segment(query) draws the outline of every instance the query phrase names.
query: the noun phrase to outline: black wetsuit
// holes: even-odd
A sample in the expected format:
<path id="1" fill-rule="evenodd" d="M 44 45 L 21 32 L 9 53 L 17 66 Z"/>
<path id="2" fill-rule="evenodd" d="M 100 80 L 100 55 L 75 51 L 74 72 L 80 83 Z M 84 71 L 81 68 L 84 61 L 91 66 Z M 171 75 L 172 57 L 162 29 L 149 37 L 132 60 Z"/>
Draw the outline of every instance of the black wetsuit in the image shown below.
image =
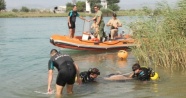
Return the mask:
<path id="1" fill-rule="evenodd" d="M 74 84 L 75 80 L 76 72 L 76 70 L 73 59 L 68 55 L 65 55 L 58 53 L 56 54 L 50 58 L 48 65 L 48 70 L 53 70 L 54 68 L 55 67 L 56 67 L 58 71 L 58 75 L 56 80 L 56 84 L 60 85 L 61 86 L 65 86 L 66 83 L 70 85 Z"/>
<path id="2" fill-rule="evenodd" d="M 68 23 L 69 30 L 70 29 L 74 29 L 75 27 L 76 17 L 79 17 L 79 13 L 78 15 L 77 11 L 75 11 L 71 10 L 68 15 L 69 17 L 70 15 L 70 21 L 71 25 L 70 27 Z"/>
<path id="3" fill-rule="evenodd" d="M 148 68 L 141 68 L 142 71 L 140 73 L 136 74 L 135 73 L 132 77 L 135 79 L 143 81 L 149 81 L 150 79 L 151 70 Z"/>
<path id="4" fill-rule="evenodd" d="M 80 74 L 80 78 L 81 76 L 82 80 L 83 83 L 94 82 L 94 78 L 92 78 L 90 77 L 90 73 L 87 71 L 82 72 Z"/>

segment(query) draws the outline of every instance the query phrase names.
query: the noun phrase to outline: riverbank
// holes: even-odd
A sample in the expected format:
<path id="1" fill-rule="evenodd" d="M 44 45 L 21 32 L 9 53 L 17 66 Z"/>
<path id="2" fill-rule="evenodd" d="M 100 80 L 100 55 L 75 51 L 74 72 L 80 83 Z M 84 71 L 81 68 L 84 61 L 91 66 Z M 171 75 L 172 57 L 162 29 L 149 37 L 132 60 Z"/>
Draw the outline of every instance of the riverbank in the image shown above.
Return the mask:
<path id="1" fill-rule="evenodd" d="M 44 12 L 0 12 L 0 18 L 15 18 L 20 17 L 20 18 L 35 17 L 67 17 L 68 15 L 68 13 L 60 13 Z M 134 11 L 120 10 L 122 11 L 118 11 L 116 12 L 118 16 L 132 16 L 141 15 L 145 15 L 145 12 L 141 11 Z M 93 13 L 89 14 L 89 13 L 80 12 L 78 13 L 82 16 L 90 16 L 92 17 L 96 14 Z M 110 16 L 113 14 L 109 13 L 103 13 L 104 16 Z"/>
<path id="2" fill-rule="evenodd" d="M 1 12 L 0 14 L 0 18 L 18 18 L 18 17 L 22 18 L 26 17 L 24 18 L 31 17 L 66 17 L 67 15 L 67 13 L 60 14 L 62 13 L 58 14 L 47 12 Z"/>

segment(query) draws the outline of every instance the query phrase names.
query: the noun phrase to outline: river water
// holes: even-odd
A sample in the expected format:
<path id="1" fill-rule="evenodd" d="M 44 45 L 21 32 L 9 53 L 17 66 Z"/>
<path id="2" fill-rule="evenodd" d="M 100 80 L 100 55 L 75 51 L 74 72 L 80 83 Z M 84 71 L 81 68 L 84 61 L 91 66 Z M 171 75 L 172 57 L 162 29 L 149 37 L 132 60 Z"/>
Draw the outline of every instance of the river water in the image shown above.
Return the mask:
<path id="1" fill-rule="evenodd" d="M 55 17 L 51 18 L 0 18 L 0 83 L 0 98 L 55 98 L 54 94 L 50 95 L 45 94 L 47 89 L 47 66 L 49 58 L 49 51 L 54 48 L 58 49 L 63 53 L 69 53 L 74 60 L 79 66 L 81 71 L 85 71 L 92 67 L 96 67 L 101 70 L 101 75 L 97 78 L 97 83 L 80 85 L 74 84 L 74 95 L 67 95 L 64 90 L 64 98 L 129 98 L 185 98 L 186 94 L 186 72 L 172 72 L 167 69 L 156 67 L 156 71 L 160 76 L 160 80 L 156 81 L 145 82 L 135 81 L 122 81 L 118 82 L 114 81 L 106 81 L 101 78 L 109 74 L 118 72 L 127 73 L 131 72 L 131 66 L 137 61 L 130 51 L 127 60 L 123 61 L 120 61 L 117 56 L 117 51 L 101 52 L 76 51 L 74 50 L 62 49 L 55 47 L 49 43 L 49 39 L 52 34 L 59 34 L 66 35 L 68 34 L 67 21 L 66 17 Z M 81 20 L 77 18 L 76 31 L 76 35 L 81 35 L 83 31 L 86 31 L 87 27 L 87 23 L 85 23 Z M 130 23 L 134 19 L 127 17 L 118 17 L 123 21 L 121 22 Z M 107 22 L 111 17 L 106 17 L 103 19 Z M 55 90 L 55 77 L 52 86 Z M 55 70 L 54 77 L 57 75 L 57 70 Z M 105 27 L 105 29 L 108 33 L 108 27 Z M 126 28 L 120 28 L 120 31 L 124 29 Z"/>

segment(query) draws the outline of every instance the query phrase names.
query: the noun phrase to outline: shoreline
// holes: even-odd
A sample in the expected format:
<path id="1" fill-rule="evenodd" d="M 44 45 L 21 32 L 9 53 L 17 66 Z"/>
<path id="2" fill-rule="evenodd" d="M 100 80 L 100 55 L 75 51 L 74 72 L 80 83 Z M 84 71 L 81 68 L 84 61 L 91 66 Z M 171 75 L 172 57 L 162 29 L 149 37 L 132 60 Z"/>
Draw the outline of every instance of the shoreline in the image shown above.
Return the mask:
<path id="1" fill-rule="evenodd" d="M 60 13 L 44 12 L 0 12 L 0 18 L 27 18 L 42 17 L 67 17 L 68 15 L 68 13 Z M 132 12 L 128 11 L 118 11 L 117 14 L 117 16 L 133 16 L 144 15 L 146 14 L 140 11 L 136 11 Z M 84 17 L 87 16 L 94 17 L 95 13 L 90 13 L 92 14 L 81 12 L 79 12 L 80 15 Z M 104 17 L 109 17 L 113 15 L 110 13 L 103 13 Z"/>

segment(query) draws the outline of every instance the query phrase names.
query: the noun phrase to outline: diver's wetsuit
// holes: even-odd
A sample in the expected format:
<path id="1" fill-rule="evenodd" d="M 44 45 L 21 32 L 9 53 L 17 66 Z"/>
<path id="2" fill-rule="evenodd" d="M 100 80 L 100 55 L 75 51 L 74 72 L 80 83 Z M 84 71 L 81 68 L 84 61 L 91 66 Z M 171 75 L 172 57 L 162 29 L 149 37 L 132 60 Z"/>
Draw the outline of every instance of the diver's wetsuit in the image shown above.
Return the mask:
<path id="1" fill-rule="evenodd" d="M 76 69 L 73 62 L 74 62 L 72 58 L 68 55 L 65 55 L 58 53 L 56 54 L 50 58 L 48 65 L 48 70 L 53 70 L 54 68 L 55 67 L 56 67 L 58 71 L 58 75 L 56 80 L 56 84 L 61 86 L 65 86 L 66 83 L 70 85 L 74 84 L 75 81 Z"/>
<path id="2" fill-rule="evenodd" d="M 81 79 L 82 77 L 82 82 L 85 83 L 90 82 L 94 82 L 94 78 L 92 78 L 90 77 L 90 73 L 87 71 L 82 72 L 80 74 Z"/>
<path id="3" fill-rule="evenodd" d="M 135 79 L 143 81 L 150 80 L 150 78 L 151 70 L 148 68 L 141 68 L 142 71 L 140 73 L 136 74 L 135 73 L 132 77 Z"/>
<path id="4" fill-rule="evenodd" d="M 70 17 L 70 21 L 71 25 L 70 27 L 68 23 L 69 30 L 70 29 L 74 29 L 75 27 L 76 17 L 79 17 L 79 15 L 77 11 L 75 11 L 71 10 L 68 15 Z"/>

